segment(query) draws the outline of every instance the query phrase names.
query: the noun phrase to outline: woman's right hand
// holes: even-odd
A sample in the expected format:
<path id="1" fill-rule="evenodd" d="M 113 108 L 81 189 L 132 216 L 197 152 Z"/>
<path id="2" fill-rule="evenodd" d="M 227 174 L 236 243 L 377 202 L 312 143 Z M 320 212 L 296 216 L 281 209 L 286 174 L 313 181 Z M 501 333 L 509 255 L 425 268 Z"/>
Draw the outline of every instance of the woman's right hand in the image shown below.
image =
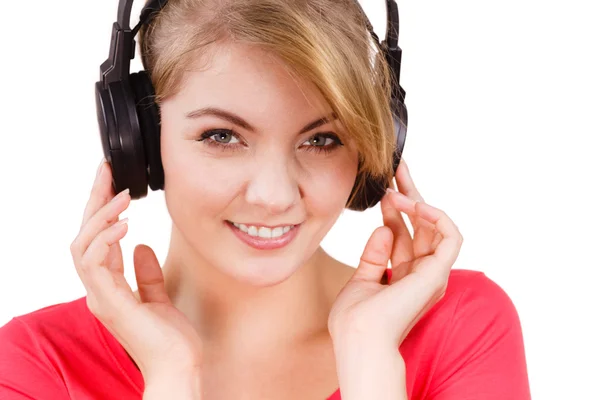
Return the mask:
<path id="1" fill-rule="evenodd" d="M 119 221 L 119 215 L 129 207 L 131 199 L 127 190 L 115 196 L 112 186 L 112 175 L 109 164 L 103 159 L 87 204 L 79 233 L 72 243 L 70 249 L 77 272 L 87 291 L 87 306 L 127 351 L 142 373 L 146 384 L 150 381 L 159 381 L 165 376 L 173 377 L 179 374 L 199 374 L 202 351 L 200 338 L 186 316 L 174 306 L 166 293 L 162 271 L 156 256 L 150 247 L 138 244 L 134 251 L 134 268 L 138 287 L 139 299 L 135 295 L 124 277 L 123 259 L 119 240 L 123 238 L 127 231 L 126 219 Z"/>

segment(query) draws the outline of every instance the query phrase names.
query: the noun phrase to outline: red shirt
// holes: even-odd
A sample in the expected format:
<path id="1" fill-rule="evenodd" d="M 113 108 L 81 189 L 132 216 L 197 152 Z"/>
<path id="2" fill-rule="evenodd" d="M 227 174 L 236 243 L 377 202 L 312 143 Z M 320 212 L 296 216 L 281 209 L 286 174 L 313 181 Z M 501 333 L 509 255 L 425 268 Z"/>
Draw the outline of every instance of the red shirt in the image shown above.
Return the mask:
<path id="1" fill-rule="evenodd" d="M 451 272 L 445 296 L 417 323 L 399 348 L 406 365 L 408 398 L 414 400 L 531 400 L 520 320 L 514 305 L 504 290 L 480 271 L 454 269 Z M 30 400 L 103 399 L 142 400 L 144 382 L 141 373 L 129 358 L 125 350 L 87 308 L 86 301 L 84 297 L 72 301 L 49 306 L 14 318 L 0 328 L 0 400 Z M 339 389 L 326 400 L 340 400 L 340 393 Z"/>

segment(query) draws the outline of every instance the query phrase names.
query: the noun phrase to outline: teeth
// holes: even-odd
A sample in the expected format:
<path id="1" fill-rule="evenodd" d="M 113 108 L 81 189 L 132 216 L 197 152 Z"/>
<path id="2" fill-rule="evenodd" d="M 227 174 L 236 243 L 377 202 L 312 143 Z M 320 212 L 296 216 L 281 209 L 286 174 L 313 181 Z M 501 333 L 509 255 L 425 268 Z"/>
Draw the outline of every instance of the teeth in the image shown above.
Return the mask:
<path id="1" fill-rule="evenodd" d="M 258 236 L 264 238 L 271 238 L 271 229 L 264 227 L 260 227 L 258 230 Z"/>
<path id="2" fill-rule="evenodd" d="M 281 227 L 276 227 L 278 228 L 274 228 L 271 232 L 271 237 L 278 237 L 283 235 L 283 228 Z"/>
<path id="3" fill-rule="evenodd" d="M 290 231 L 293 226 L 279 227 L 272 229 L 265 227 L 250 226 L 233 222 L 233 225 L 242 231 L 252 236 L 264 238 L 277 238 Z"/>

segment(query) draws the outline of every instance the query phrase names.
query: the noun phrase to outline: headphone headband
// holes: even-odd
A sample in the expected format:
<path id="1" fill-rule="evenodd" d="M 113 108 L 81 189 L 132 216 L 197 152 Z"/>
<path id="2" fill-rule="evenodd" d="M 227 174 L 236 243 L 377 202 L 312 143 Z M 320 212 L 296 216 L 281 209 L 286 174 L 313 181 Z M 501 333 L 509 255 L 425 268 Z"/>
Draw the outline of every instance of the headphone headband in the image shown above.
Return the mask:
<path id="1" fill-rule="evenodd" d="M 130 72 L 130 60 L 135 57 L 135 37 L 141 26 L 151 23 L 156 13 L 166 6 L 169 0 L 149 0 L 140 13 L 139 21 L 132 31 L 130 27 L 130 22 L 133 0 L 119 0 L 117 20 L 113 25 L 108 59 L 100 67 L 100 81 L 105 89 L 110 82 L 126 80 Z M 393 0 L 386 0 L 387 20 L 385 41 L 380 42 L 370 22 L 358 0 L 354 0 L 360 11 L 371 35 L 384 52 L 386 58 L 398 85 L 396 95 L 400 95 L 400 99 L 403 103 L 405 96 L 405 91 L 399 85 L 402 50 L 398 46 L 399 20 L 397 3 Z"/>

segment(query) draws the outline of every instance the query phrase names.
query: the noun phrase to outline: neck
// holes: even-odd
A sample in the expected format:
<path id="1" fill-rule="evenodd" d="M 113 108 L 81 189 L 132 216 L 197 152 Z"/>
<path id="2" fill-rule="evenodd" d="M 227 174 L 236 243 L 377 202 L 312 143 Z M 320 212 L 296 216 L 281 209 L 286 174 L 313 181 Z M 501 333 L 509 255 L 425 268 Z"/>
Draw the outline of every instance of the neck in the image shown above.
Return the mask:
<path id="1" fill-rule="evenodd" d="M 327 322 L 329 311 L 337 294 L 352 268 L 343 266 L 319 247 L 307 262 L 282 282 L 268 286 L 251 285 L 225 274 L 205 261 L 178 234 L 174 227 L 168 254 L 163 267 L 166 290 L 174 305 L 187 316 L 208 348 L 214 348 L 235 354 L 272 349 L 288 347 L 328 333 Z"/>

